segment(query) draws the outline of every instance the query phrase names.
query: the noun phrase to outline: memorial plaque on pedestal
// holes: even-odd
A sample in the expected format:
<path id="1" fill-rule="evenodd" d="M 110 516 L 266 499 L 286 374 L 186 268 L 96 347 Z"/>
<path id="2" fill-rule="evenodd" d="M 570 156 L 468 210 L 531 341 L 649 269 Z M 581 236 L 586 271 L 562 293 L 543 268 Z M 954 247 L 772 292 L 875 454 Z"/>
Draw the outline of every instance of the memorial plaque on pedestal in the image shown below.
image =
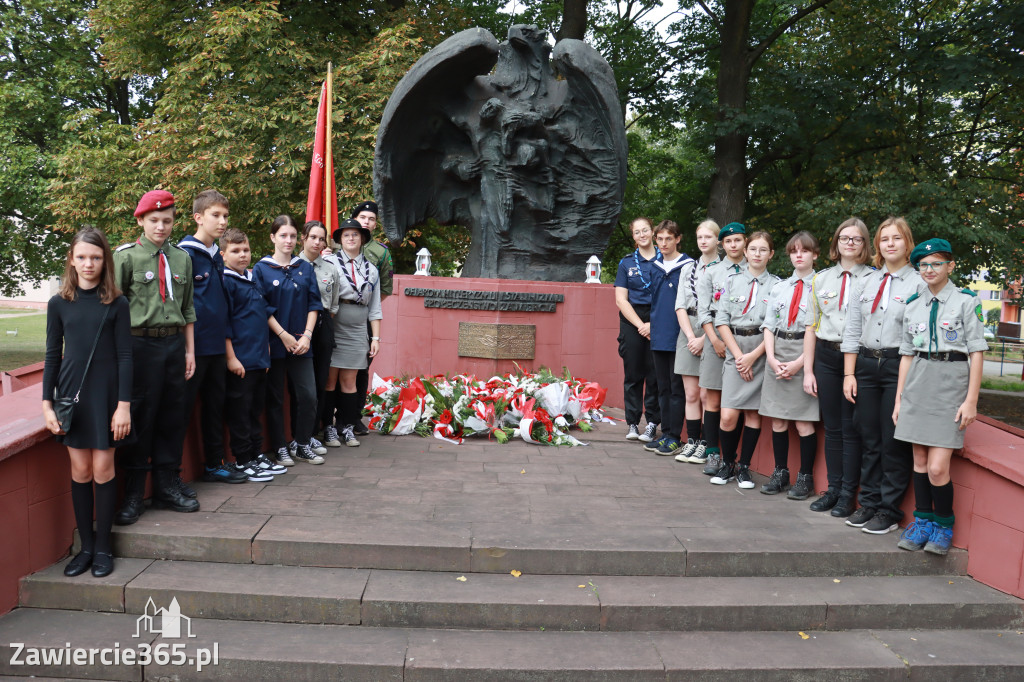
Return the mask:
<path id="1" fill-rule="evenodd" d="M 458 356 L 494 359 L 533 359 L 535 354 L 536 325 L 499 324 L 459 322 Z"/>

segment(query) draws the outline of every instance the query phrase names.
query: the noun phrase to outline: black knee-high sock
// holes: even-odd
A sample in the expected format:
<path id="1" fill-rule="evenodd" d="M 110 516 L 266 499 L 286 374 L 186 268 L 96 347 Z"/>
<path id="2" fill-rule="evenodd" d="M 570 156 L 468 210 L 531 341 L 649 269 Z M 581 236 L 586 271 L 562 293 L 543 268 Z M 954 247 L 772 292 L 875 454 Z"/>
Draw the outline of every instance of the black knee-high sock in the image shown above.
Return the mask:
<path id="1" fill-rule="evenodd" d="M 95 547 L 93 527 L 93 511 L 94 501 L 92 480 L 82 483 L 72 480 L 71 487 L 72 504 L 76 523 L 81 541 L 82 551 L 91 552 L 95 551 Z"/>
<path id="2" fill-rule="evenodd" d="M 345 426 L 350 426 L 356 423 L 359 417 L 359 409 L 358 411 L 359 400 L 358 393 L 342 393 L 338 412 L 339 423 Z"/>
<path id="3" fill-rule="evenodd" d="M 772 431 L 772 440 L 775 468 L 780 469 L 788 469 L 789 439 L 788 427 L 786 431 Z"/>
<path id="4" fill-rule="evenodd" d="M 703 431 L 705 440 L 709 449 L 719 448 L 720 439 L 720 412 L 716 411 L 705 411 L 704 416 Z"/>
<path id="5" fill-rule="evenodd" d="M 800 473 L 808 475 L 812 474 L 817 450 L 817 432 L 808 435 L 799 437 L 800 449 Z"/>
<path id="6" fill-rule="evenodd" d="M 738 429 L 726 430 L 728 429 L 720 429 L 721 447 L 721 455 L 723 463 L 735 463 L 737 456 L 737 447 L 739 443 L 739 439 L 740 433 Z"/>
<path id="7" fill-rule="evenodd" d="M 933 510 L 932 489 L 927 472 L 920 472 L 914 471 L 912 475 L 914 494 L 915 492 L 915 516 L 921 518 L 931 520 L 933 516 Z"/>
<path id="8" fill-rule="evenodd" d="M 323 412 L 323 418 L 325 426 L 331 426 L 335 424 L 335 413 L 337 409 L 338 394 L 338 390 L 332 390 L 330 391 L 325 391 L 324 398 L 325 404 Z"/>
<path id="9" fill-rule="evenodd" d="M 745 426 L 743 430 L 742 449 L 740 464 L 745 466 L 749 466 L 760 436 L 761 428 L 754 428 Z"/>
<path id="10" fill-rule="evenodd" d="M 942 525 L 946 525 L 943 521 L 947 519 L 950 526 L 952 525 L 953 513 L 953 505 L 954 489 L 951 481 L 946 484 L 939 486 L 931 485 L 932 497 L 934 501 L 934 510 L 935 520 Z"/>
<path id="11" fill-rule="evenodd" d="M 115 480 L 113 479 L 105 483 L 95 485 L 96 532 L 95 543 L 95 552 L 111 554 L 111 529 L 116 509 L 117 493 Z"/>
<path id="12" fill-rule="evenodd" d="M 701 427 L 701 421 L 698 419 L 686 419 L 686 425 L 687 437 L 695 442 L 700 439 Z"/>

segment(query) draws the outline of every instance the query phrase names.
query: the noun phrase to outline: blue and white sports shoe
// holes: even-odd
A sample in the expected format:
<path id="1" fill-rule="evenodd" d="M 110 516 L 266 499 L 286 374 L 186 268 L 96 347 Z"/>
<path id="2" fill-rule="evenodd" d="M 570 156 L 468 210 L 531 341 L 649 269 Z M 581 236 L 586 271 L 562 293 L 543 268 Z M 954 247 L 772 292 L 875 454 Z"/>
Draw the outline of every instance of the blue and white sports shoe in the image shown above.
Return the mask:
<path id="1" fill-rule="evenodd" d="M 912 523 L 908 525 L 901 535 L 901 537 L 897 545 L 899 548 L 911 551 L 917 551 L 923 549 L 927 543 L 931 535 L 933 522 L 929 520 L 915 517 Z"/>
<path id="2" fill-rule="evenodd" d="M 939 555 L 946 555 L 950 548 L 952 539 L 953 529 L 944 527 L 934 522 L 931 527 L 931 534 L 927 542 L 924 547 L 924 551 Z"/>

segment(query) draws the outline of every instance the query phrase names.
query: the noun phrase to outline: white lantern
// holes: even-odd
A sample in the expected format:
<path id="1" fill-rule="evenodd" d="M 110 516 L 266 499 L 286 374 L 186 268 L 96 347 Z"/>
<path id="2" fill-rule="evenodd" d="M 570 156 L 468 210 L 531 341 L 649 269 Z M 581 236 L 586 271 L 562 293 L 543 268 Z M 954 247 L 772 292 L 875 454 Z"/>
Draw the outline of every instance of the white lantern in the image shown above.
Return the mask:
<path id="1" fill-rule="evenodd" d="M 421 248 L 417 253 L 415 260 L 415 264 L 416 268 L 415 275 L 430 276 L 431 260 L 429 251 L 425 248 Z"/>
<path id="2" fill-rule="evenodd" d="M 601 266 L 601 262 L 596 255 L 592 255 L 587 262 L 586 269 L 586 278 L 585 283 L 600 283 Z"/>

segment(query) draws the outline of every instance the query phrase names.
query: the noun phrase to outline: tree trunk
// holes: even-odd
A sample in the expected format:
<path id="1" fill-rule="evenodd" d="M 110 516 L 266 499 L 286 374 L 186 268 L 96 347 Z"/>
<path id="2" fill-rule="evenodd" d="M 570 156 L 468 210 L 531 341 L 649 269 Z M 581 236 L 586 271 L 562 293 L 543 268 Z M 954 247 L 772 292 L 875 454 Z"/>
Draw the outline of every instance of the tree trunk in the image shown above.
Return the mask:
<path id="1" fill-rule="evenodd" d="M 587 12 L 587 4 L 586 0 L 565 0 L 563 4 L 562 20 L 561 25 L 556 34 L 556 40 L 562 40 L 567 38 L 574 39 L 583 40 L 586 32 Z"/>
<path id="2" fill-rule="evenodd" d="M 721 48 L 720 65 L 717 84 L 718 108 L 715 119 L 719 123 L 731 121 L 744 113 L 747 96 L 747 83 L 750 71 L 747 46 L 752 10 L 756 0 L 726 0 L 724 17 L 720 29 Z M 714 169 L 711 183 L 708 212 L 710 218 L 723 225 L 729 222 L 742 220 L 747 196 L 746 165 L 747 134 L 736 131 L 719 134 L 715 139 Z"/>

